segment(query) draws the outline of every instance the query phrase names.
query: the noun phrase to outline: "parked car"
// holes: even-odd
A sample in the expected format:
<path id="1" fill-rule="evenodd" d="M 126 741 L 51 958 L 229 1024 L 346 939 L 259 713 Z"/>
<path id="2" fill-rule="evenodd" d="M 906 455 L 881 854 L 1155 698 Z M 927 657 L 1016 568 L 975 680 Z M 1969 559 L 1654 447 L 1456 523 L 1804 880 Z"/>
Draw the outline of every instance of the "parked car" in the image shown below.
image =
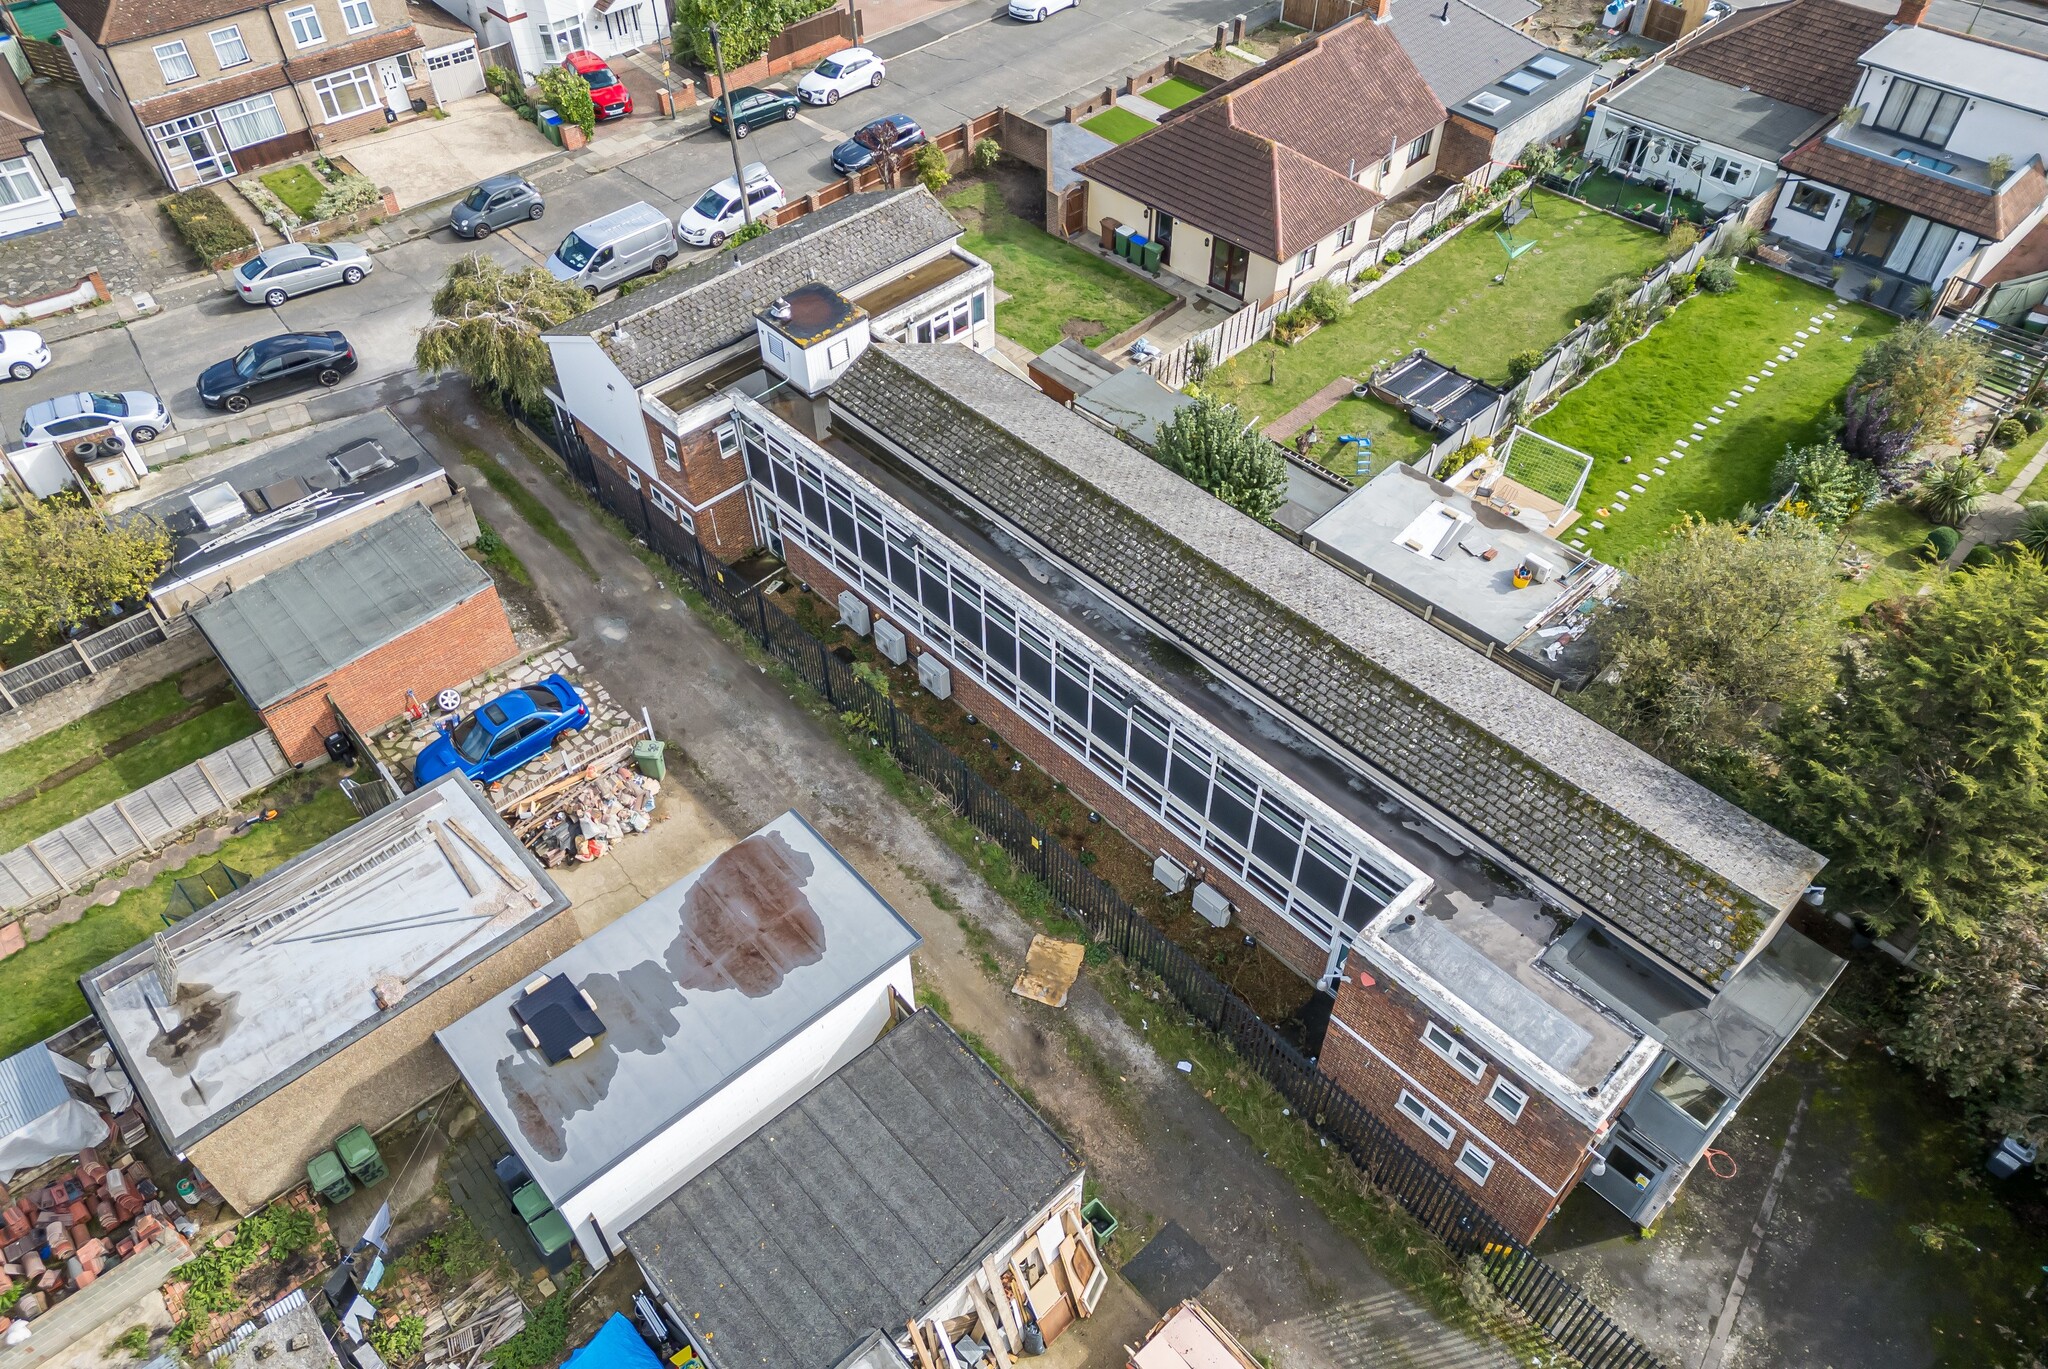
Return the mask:
<path id="1" fill-rule="evenodd" d="M 1008 13 L 1011 18 L 1027 22 L 1040 22 L 1053 13 L 1078 6 L 1079 0 L 1009 0 Z"/>
<path id="2" fill-rule="evenodd" d="M 113 425 L 119 426 L 134 443 L 147 443 L 171 426 L 170 412 L 154 394 L 141 391 L 114 392 L 78 392 L 40 401 L 26 408 L 20 430 L 23 443 L 50 442 Z"/>
<path id="3" fill-rule="evenodd" d="M 367 250 L 352 243 L 286 243 L 266 249 L 233 270 L 236 293 L 246 304 L 280 306 L 289 298 L 333 285 L 356 285 L 375 268 Z"/>
<path id="4" fill-rule="evenodd" d="M 764 163 L 755 162 L 744 166 L 746 210 L 742 208 L 740 181 L 729 177 L 710 188 L 678 219 L 677 236 L 692 245 L 719 247 L 746 222 L 749 211 L 756 220 L 779 209 L 787 203 L 784 192 Z"/>
<path id="5" fill-rule="evenodd" d="M 772 122 L 794 119 L 798 113 L 799 103 L 796 97 L 782 90 L 771 88 L 745 87 L 731 91 L 732 122 L 735 135 L 744 139 L 753 128 Z M 727 101 L 723 98 L 713 99 L 709 123 L 714 130 L 725 127 Z"/>
<path id="6" fill-rule="evenodd" d="M 485 238 L 494 230 L 519 222 L 540 220 L 544 214 L 544 198 L 537 188 L 516 175 L 506 174 L 488 178 L 480 183 L 452 209 L 449 226 L 462 238 Z"/>
<path id="7" fill-rule="evenodd" d="M 27 380 L 36 372 L 49 364 L 52 356 L 39 333 L 25 329 L 0 330 L 0 369 L 14 380 Z"/>
<path id="8" fill-rule="evenodd" d="M 209 366 L 196 381 L 199 398 L 206 407 L 240 413 L 252 403 L 313 384 L 330 388 L 358 367 L 357 355 L 341 331 L 281 334 L 252 343 L 234 357 Z"/>
<path id="9" fill-rule="evenodd" d="M 873 52 L 865 48 L 856 47 L 845 49 L 826 58 L 798 83 L 797 96 L 807 104 L 834 105 L 842 95 L 880 86 L 885 74 L 884 64 Z"/>
<path id="10" fill-rule="evenodd" d="M 677 251 L 674 227 L 664 212 L 642 201 L 581 225 L 564 238 L 547 261 L 547 269 L 560 282 L 578 284 L 592 297 L 641 272 L 664 270 Z"/>
<path id="11" fill-rule="evenodd" d="M 926 135 L 917 121 L 907 114 L 895 114 L 872 121 L 834 149 L 830 160 L 834 169 L 844 175 L 850 175 L 875 163 L 885 149 L 901 153 L 911 151 L 927 142 Z"/>
<path id="12" fill-rule="evenodd" d="M 591 714 L 574 686 L 559 673 L 550 675 L 535 685 L 514 689 L 483 705 L 451 730 L 445 731 L 416 757 L 414 769 L 416 784 L 422 785 L 456 770 L 482 783 L 495 782 L 551 748 L 560 736 L 587 726 Z"/>
<path id="13" fill-rule="evenodd" d="M 630 116 L 634 111 L 632 97 L 622 81 L 598 54 L 587 49 L 570 52 L 563 60 L 562 66 L 581 76 L 589 86 L 598 120 L 603 121 Z"/>

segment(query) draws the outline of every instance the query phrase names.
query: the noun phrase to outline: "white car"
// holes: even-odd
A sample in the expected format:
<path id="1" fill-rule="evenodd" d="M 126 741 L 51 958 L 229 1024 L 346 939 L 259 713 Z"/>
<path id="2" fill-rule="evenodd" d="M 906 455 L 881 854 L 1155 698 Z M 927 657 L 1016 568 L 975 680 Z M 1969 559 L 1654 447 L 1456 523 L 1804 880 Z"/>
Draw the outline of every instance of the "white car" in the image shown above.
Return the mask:
<path id="1" fill-rule="evenodd" d="M 1009 0 L 1008 13 L 1011 18 L 1027 22 L 1038 22 L 1061 10 L 1078 7 L 1079 0 Z"/>
<path id="2" fill-rule="evenodd" d="M 12 379 L 23 380 L 31 378 L 35 372 L 50 364 L 51 355 L 41 336 L 32 330 L 20 329 L 0 330 L 0 370 Z"/>
<path id="3" fill-rule="evenodd" d="M 158 397 L 148 392 L 127 391 L 123 392 L 79 392 L 45 400 L 27 407 L 19 430 L 24 445 L 58 441 L 113 425 L 122 428 L 133 443 L 148 443 L 173 424 L 170 414 Z"/>
<path id="4" fill-rule="evenodd" d="M 742 206 L 739 180 L 727 178 L 707 190 L 677 221 L 677 234 L 682 240 L 696 246 L 719 247 L 751 217 L 757 220 L 778 210 L 786 204 L 786 194 L 764 164 L 757 161 L 742 168 L 746 190 L 746 208 Z"/>
<path id="5" fill-rule="evenodd" d="M 864 48 L 856 47 L 843 50 L 828 57 L 797 84 L 798 98 L 809 105 L 834 105 L 842 95 L 880 86 L 885 74 L 884 64 L 873 52 Z"/>

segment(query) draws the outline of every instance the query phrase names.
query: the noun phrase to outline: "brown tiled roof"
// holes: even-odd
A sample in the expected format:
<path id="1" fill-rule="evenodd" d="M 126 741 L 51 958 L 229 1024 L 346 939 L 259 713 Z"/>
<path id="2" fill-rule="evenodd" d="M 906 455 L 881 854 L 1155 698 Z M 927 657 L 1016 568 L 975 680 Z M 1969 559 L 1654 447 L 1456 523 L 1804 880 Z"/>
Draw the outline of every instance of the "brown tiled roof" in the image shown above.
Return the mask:
<path id="1" fill-rule="evenodd" d="M 1997 195 L 1922 173 L 1903 163 L 1859 153 L 1816 137 L 1783 158 L 1781 165 L 1791 172 L 1886 203 L 1990 240 L 2006 239 L 2048 196 L 2048 182 L 2039 159 L 2033 160 Z"/>
<path id="2" fill-rule="evenodd" d="M 271 65 L 237 72 L 229 77 L 192 87 L 136 104 L 134 108 L 140 122 L 147 126 L 187 116 L 218 105 L 284 87 L 289 83 L 282 65 Z"/>
<path id="3" fill-rule="evenodd" d="M 1376 163 L 1444 122 L 1446 113 L 1390 32 L 1364 16 L 1345 22 L 1176 110 L 1157 128 L 1079 165 L 1078 172 L 1271 260 L 1284 260 L 1375 207 L 1382 198 L 1351 179 L 1354 172 Z"/>
<path id="4" fill-rule="evenodd" d="M 0 73 L 0 160 L 11 160 L 27 155 L 27 142 L 43 138 L 44 131 L 19 81 L 10 69 Z"/>
<path id="5" fill-rule="evenodd" d="M 1850 101 L 1858 76 L 1857 58 L 1886 34 L 1892 18 L 1890 10 L 1875 10 L 1841 0 L 1786 0 L 1739 13 L 1671 53 L 1666 64 L 1818 113 L 1834 114 Z"/>
<path id="6" fill-rule="evenodd" d="M 57 0 L 62 13 L 96 43 L 103 47 L 188 27 L 261 8 L 251 0 Z"/>
<path id="7" fill-rule="evenodd" d="M 293 82 L 310 79 L 357 66 L 370 61 L 420 49 L 423 45 L 417 30 L 409 25 L 403 28 L 374 34 L 303 58 L 288 59 L 285 67 Z"/>

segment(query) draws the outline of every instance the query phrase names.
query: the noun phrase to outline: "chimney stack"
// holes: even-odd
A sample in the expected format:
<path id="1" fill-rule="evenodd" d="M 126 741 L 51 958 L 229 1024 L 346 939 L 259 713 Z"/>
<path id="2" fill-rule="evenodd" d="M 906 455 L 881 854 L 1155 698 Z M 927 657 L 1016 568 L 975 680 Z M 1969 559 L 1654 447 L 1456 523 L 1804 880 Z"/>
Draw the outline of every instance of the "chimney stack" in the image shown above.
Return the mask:
<path id="1" fill-rule="evenodd" d="M 1372 0 L 1372 8 L 1373 22 L 1377 24 L 1387 23 L 1391 18 L 1392 0 Z M 1902 0 L 1906 3 L 1911 3 L 1911 0 Z M 1925 0 L 1921 0 L 1924 6 Z"/>
<path id="2" fill-rule="evenodd" d="M 1924 21 L 1929 5 L 1929 0 L 1901 0 L 1894 21 L 1896 27 L 1917 27 Z"/>

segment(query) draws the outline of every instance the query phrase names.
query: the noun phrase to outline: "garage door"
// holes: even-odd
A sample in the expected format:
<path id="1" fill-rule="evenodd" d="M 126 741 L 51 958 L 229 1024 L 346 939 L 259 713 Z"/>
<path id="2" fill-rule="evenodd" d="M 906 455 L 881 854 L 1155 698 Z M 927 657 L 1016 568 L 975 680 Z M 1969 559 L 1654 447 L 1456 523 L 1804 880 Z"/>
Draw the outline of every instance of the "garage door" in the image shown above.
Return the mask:
<path id="1" fill-rule="evenodd" d="M 485 88 L 482 69 L 475 40 L 469 40 L 446 47 L 430 50 L 425 58 L 436 99 L 443 104 L 482 92 Z"/>

